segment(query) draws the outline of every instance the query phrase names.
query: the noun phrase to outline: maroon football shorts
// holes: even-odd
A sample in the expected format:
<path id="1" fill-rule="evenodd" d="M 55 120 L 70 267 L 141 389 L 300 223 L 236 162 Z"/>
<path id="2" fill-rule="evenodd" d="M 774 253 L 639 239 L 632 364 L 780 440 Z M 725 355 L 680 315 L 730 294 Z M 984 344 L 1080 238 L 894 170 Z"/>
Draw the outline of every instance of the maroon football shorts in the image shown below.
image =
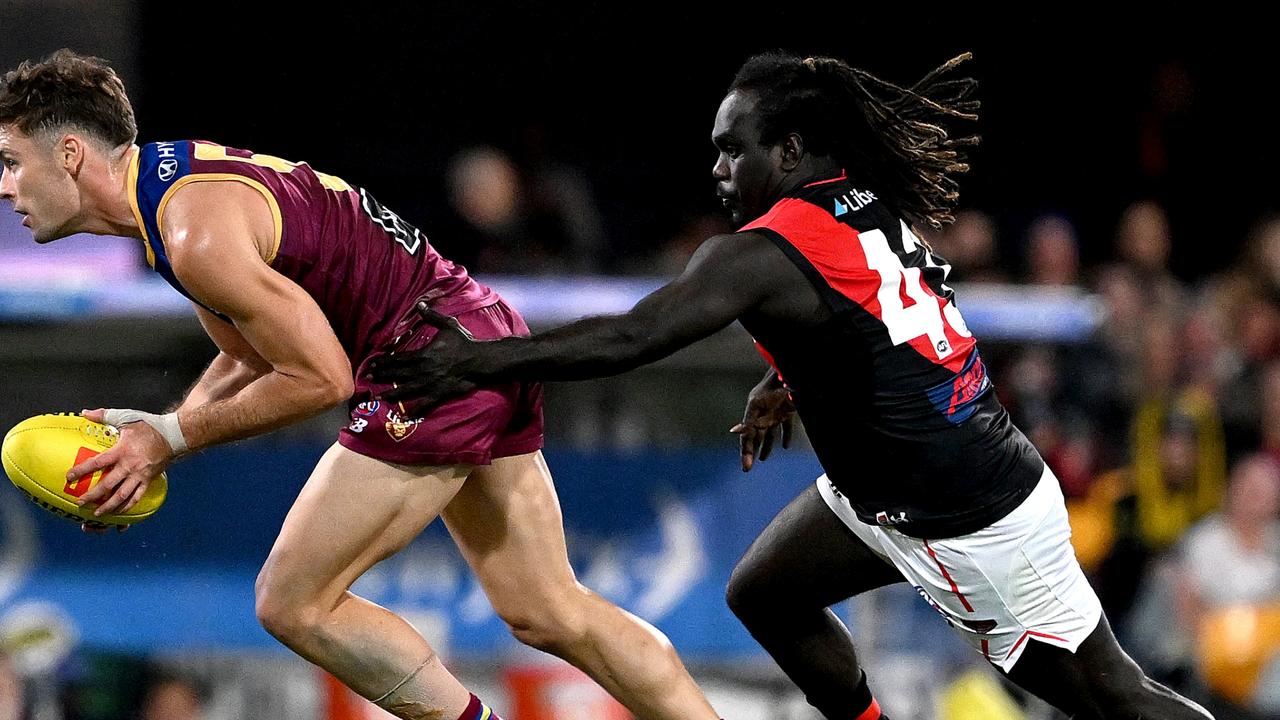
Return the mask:
<path id="1" fill-rule="evenodd" d="M 542 384 L 535 382 L 509 382 L 483 387 L 444 402 L 418 418 L 410 417 L 412 403 L 389 403 L 374 397 L 389 388 L 364 379 L 370 360 L 392 351 L 400 354 L 426 346 L 438 331 L 415 315 L 406 331 L 400 334 L 398 342 L 376 351 L 364 359 L 355 371 L 355 392 L 350 402 L 350 423 L 340 430 L 339 442 L 343 446 L 362 455 L 399 464 L 425 465 L 488 464 L 495 458 L 534 452 L 543 446 Z M 520 315 L 500 300 L 492 304 L 457 314 L 457 320 L 476 340 L 491 340 L 511 336 L 529 336 L 529 329 Z"/>

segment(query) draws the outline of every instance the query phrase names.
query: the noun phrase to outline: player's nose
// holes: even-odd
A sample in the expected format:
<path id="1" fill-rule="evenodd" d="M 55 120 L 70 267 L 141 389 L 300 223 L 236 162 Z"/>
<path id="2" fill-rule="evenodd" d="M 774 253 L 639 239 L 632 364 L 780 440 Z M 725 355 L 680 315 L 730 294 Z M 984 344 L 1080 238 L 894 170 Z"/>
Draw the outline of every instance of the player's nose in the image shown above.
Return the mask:
<path id="1" fill-rule="evenodd" d="M 721 153 L 714 164 L 712 170 L 713 178 L 718 181 L 726 181 L 730 178 L 729 165 L 726 155 Z"/>

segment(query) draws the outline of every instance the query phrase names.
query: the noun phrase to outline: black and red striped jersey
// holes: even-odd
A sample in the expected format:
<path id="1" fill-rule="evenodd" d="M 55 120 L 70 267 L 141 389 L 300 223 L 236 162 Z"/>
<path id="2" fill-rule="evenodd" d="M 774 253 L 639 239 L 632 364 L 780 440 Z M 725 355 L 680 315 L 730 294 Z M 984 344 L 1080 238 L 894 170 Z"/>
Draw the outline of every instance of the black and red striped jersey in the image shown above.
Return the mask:
<path id="1" fill-rule="evenodd" d="M 966 326 L 946 280 L 950 269 L 873 190 L 856 188 L 844 176 L 805 185 L 739 231 L 765 234 L 806 275 L 830 311 L 830 318 L 815 327 L 742 320 L 789 388 L 812 444 L 831 482 L 866 522 L 892 526 L 917 537 L 948 537 L 975 531 L 1004 516 L 1030 494 L 1044 470 L 1043 461 L 997 399 L 974 338 Z"/>

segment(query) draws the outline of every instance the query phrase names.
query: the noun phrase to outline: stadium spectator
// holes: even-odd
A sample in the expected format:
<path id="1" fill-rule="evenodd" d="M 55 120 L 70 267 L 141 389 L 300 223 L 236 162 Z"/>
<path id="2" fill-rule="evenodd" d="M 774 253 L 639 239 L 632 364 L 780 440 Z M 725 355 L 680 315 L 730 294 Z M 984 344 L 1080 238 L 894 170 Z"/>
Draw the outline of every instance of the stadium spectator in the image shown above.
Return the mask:
<path id="1" fill-rule="evenodd" d="M 926 232 L 927 239 L 941 257 L 947 260 L 953 268 L 950 280 L 960 282 L 1007 282 L 1010 278 L 999 262 L 996 226 L 991 216 L 984 212 L 970 209 L 957 212 L 953 223 L 940 231 Z"/>
<path id="2" fill-rule="evenodd" d="M 1027 282 L 1037 285 L 1077 287 L 1080 283 L 1080 269 L 1079 240 L 1074 226 L 1065 216 L 1058 214 L 1046 214 L 1036 219 L 1027 230 Z"/>

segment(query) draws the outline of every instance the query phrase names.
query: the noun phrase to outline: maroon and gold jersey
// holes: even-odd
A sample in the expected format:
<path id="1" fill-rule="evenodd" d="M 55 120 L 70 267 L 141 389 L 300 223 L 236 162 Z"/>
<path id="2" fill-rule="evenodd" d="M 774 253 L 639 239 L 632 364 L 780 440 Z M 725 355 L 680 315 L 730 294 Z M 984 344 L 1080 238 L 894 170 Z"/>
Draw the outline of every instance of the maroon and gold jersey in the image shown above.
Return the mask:
<path id="1" fill-rule="evenodd" d="M 380 204 L 369 193 L 338 178 L 315 171 L 310 166 L 203 141 L 178 141 L 147 144 L 139 150 L 129 171 L 130 200 L 145 239 L 148 263 L 183 295 L 191 296 L 173 274 L 160 228 L 167 203 L 177 189 L 192 182 L 232 181 L 246 184 L 261 193 L 274 214 L 275 238 L 268 260 L 271 267 L 302 287 L 318 303 L 355 367 L 376 348 L 387 344 L 396 336 L 398 323 L 409 316 L 417 300 L 427 298 L 435 309 L 450 316 L 494 303 L 498 296 L 434 250 L 423 233 Z"/>
<path id="2" fill-rule="evenodd" d="M 1028 496 L 1043 472 L 1043 461 L 1000 404 L 972 336 L 945 281 L 950 268 L 872 191 L 855 187 L 844 176 L 807 185 L 776 203 L 768 212 L 740 230 L 768 236 L 807 277 L 832 313 L 832 319 L 816 329 L 742 320 L 790 389 L 807 432 L 828 476 L 865 522 L 891 525 L 908 534 L 924 537 L 945 537 L 973 532 L 1004 516 Z"/>

